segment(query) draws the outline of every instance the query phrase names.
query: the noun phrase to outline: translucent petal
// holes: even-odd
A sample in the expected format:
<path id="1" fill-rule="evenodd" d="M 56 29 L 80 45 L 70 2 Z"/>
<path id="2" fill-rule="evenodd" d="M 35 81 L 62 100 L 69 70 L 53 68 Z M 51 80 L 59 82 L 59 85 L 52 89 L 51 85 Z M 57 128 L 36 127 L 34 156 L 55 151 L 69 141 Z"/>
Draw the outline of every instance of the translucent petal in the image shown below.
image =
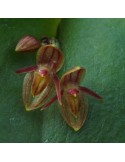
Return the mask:
<path id="1" fill-rule="evenodd" d="M 76 131 L 77 131 L 81 128 L 85 121 L 87 115 L 88 107 L 87 100 L 85 94 L 82 92 L 81 92 L 75 97 L 74 97 L 67 93 L 67 91 L 64 91 L 64 92 L 62 96 L 62 106 L 60 106 L 60 111 L 63 117 L 69 126 L 75 130 Z"/>
<path id="2" fill-rule="evenodd" d="M 24 79 L 23 88 L 23 98 L 26 110 L 28 111 L 33 110 L 39 108 L 45 104 L 50 98 L 53 93 L 54 86 L 53 82 L 52 82 L 46 86 L 44 90 L 38 95 L 33 97 L 31 92 L 31 88 L 34 76 L 34 72 L 30 72 L 32 73 L 27 73 Z"/>

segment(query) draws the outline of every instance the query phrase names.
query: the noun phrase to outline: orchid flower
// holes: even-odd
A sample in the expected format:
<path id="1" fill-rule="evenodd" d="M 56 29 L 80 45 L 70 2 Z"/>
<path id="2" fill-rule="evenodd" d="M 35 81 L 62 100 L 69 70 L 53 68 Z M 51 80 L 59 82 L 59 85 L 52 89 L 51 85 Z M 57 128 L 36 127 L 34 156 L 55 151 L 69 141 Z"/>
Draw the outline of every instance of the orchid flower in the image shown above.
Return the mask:
<path id="1" fill-rule="evenodd" d="M 81 128 L 85 121 L 87 114 L 88 108 L 88 104 L 86 94 L 90 95 L 96 98 L 97 99 L 102 100 L 102 97 L 91 90 L 85 87 L 83 87 L 79 85 L 82 77 L 85 76 L 85 69 L 81 67 L 74 67 L 63 75 L 60 81 L 61 91 L 61 101 L 62 105 L 60 107 L 60 111 L 64 119 L 70 127 L 77 131 Z M 45 104 L 41 110 L 43 110 L 50 106 L 50 105 L 56 101 L 58 97 L 56 96 L 55 96 L 46 104 Z"/>
<path id="2" fill-rule="evenodd" d="M 42 39 L 42 40 L 40 48 L 38 49 L 37 56 L 36 65 L 20 69 L 16 71 L 17 74 L 26 73 L 27 73 L 24 79 L 23 88 L 23 98 L 25 106 L 25 107 L 27 111 L 36 109 L 44 105 L 44 103 L 48 100 L 52 93 L 55 85 L 59 103 L 61 104 L 60 84 L 58 77 L 56 74 L 60 69 L 62 66 L 64 62 L 64 59 L 63 54 L 59 48 L 58 46 L 58 42 L 53 39 L 45 38 Z M 21 48 L 15 48 L 19 50 L 16 51 L 21 51 L 18 49 L 22 49 L 22 46 L 24 46 L 24 42 L 23 44 L 21 40 L 21 45 L 19 44 L 16 46 Z M 27 49 L 30 50 L 30 48 Z"/>

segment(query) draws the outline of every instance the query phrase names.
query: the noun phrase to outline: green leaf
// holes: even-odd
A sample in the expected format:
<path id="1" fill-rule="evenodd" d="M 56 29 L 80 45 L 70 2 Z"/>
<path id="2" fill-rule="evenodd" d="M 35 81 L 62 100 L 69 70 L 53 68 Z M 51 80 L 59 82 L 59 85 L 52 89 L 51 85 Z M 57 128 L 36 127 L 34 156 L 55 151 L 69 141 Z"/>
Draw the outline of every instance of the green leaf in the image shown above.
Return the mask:
<path id="1" fill-rule="evenodd" d="M 88 96 L 89 106 L 88 116 L 84 125 L 78 132 L 74 132 L 65 122 L 60 114 L 57 103 L 55 103 L 49 108 L 41 112 L 37 110 L 30 112 L 26 112 L 24 106 L 22 98 L 22 85 L 25 74 L 20 75 L 16 75 L 15 72 L 19 68 L 35 64 L 36 53 L 28 54 L 23 54 L 15 53 L 14 51 L 16 44 L 21 37 L 25 35 L 30 34 L 40 38 L 45 35 L 51 36 L 55 36 L 56 30 L 60 19 L 0 19 L 0 62 L 0 92 L 1 90 L 0 97 L 1 100 L 0 105 L 0 142 L 125 142 L 125 107 L 124 109 L 125 101 L 125 89 L 124 87 L 125 79 L 124 75 L 125 71 L 125 19 L 62 19 L 58 31 L 58 35 L 65 58 L 65 62 L 63 67 L 59 73 L 60 76 L 73 66 L 81 66 L 85 67 L 87 71 L 85 79 L 81 84 L 95 91 L 104 97 L 104 102 L 102 103 L 95 99 Z"/>

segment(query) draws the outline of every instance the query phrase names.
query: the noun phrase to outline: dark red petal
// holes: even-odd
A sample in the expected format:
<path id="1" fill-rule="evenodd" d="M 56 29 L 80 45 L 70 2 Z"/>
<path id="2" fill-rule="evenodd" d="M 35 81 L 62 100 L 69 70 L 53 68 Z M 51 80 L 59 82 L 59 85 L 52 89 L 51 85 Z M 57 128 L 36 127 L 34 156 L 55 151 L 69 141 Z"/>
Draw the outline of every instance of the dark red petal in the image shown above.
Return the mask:
<path id="1" fill-rule="evenodd" d="M 41 110 L 43 110 L 50 106 L 52 104 L 57 100 L 57 95 L 53 97 L 48 103 L 43 106 Z"/>
<path id="2" fill-rule="evenodd" d="M 53 79 L 56 89 L 57 96 L 58 98 L 59 104 L 62 105 L 61 100 L 61 93 L 60 82 L 58 76 L 55 74 L 53 74 Z"/>
<path id="3" fill-rule="evenodd" d="M 29 67 L 23 68 L 16 71 L 17 74 L 25 73 L 34 71 L 38 69 L 38 67 L 36 66 L 31 66 Z"/>
<path id="4" fill-rule="evenodd" d="M 93 91 L 85 87 L 81 87 L 80 85 L 79 89 L 80 87 L 80 90 L 98 99 L 104 99 L 102 97 Z"/>

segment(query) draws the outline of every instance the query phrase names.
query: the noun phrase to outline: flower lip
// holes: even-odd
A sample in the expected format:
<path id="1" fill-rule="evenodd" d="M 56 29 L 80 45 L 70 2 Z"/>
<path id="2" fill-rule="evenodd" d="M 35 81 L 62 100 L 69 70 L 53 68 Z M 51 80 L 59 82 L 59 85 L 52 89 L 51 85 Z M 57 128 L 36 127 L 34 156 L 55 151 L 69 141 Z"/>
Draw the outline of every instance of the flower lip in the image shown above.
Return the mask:
<path id="1" fill-rule="evenodd" d="M 46 76 L 48 74 L 48 70 L 47 69 L 46 69 L 39 70 L 40 73 L 42 77 Z"/>
<path id="2" fill-rule="evenodd" d="M 74 88 L 68 90 L 68 94 L 69 94 L 75 97 L 79 94 L 79 90 Z"/>

